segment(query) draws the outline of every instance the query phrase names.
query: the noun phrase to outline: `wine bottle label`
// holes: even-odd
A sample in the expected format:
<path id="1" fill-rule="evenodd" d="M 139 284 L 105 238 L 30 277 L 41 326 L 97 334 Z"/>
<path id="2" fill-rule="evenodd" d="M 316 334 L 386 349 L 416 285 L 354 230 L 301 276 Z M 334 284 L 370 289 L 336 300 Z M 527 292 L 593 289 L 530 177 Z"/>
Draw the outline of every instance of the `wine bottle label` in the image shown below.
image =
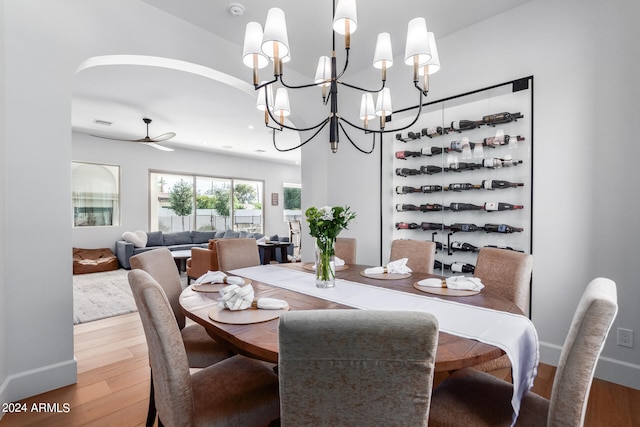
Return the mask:
<path id="1" fill-rule="evenodd" d="M 453 150 L 460 151 L 462 150 L 464 146 L 463 141 L 451 141 L 450 146 L 451 149 Z"/>
<path id="2" fill-rule="evenodd" d="M 499 207 L 498 202 L 486 202 L 484 205 L 484 209 L 487 211 L 495 211 L 499 210 Z"/>
<path id="3" fill-rule="evenodd" d="M 424 134 L 428 136 L 431 136 L 439 134 L 438 129 L 438 127 L 429 127 L 424 130 L 423 131 Z"/>
<path id="4" fill-rule="evenodd" d="M 498 232 L 503 233 L 504 233 L 508 232 L 508 226 L 504 225 L 505 224 L 500 224 L 498 227 Z"/>
<path id="5" fill-rule="evenodd" d="M 485 189 L 490 190 L 494 189 L 492 187 L 492 181 L 488 180 L 483 180 L 482 183 L 482 187 Z"/>

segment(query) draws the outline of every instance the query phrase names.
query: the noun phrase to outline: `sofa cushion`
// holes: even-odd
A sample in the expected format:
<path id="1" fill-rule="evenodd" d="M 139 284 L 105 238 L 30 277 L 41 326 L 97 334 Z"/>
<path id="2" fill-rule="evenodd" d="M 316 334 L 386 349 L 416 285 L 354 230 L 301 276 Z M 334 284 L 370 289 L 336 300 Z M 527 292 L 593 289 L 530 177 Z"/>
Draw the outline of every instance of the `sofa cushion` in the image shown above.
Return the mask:
<path id="1" fill-rule="evenodd" d="M 141 248 L 146 246 L 148 237 L 147 238 L 147 233 L 141 230 L 137 230 L 133 232 L 129 231 L 123 232 L 122 239 L 126 241 L 134 244 L 134 247 Z"/>
<path id="2" fill-rule="evenodd" d="M 278 241 L 280 240 L 278 235 L 276 234 L 270 237 L 270 241 Z"/>
<path id="3" fill-rule="evenodd" d="M 214 239 L 215 237 L 216 232 L 214 231 L 193 231 L 192 234 L 192 242 L 198 244 L 203 243 L 207 243 L 210 239 Z"/>
<path id="4" fill-rule="evenodd" d="M 147 232 L 147 242 L 146 247 L 162 246 L 164 245 L 163 240 L 163 235 L 162 231 L 157 231 L 153 232 Z"/>
<path id="5" fill-rule="evenodd" d="M 230 230 L 227 230 L 224 235 L 225 240 L 226 239 L 231 238 L 238 238 L 240 234 L 239 232 Z"/>
<path id="6" fill-rule="evenodd" d="M 171 246 L 189 244 L 193 243 L 191 236 L 191 232 L 187 231 L 183 231 L 185 232 L 164 233 L 163 238 L 164 246 Z"/>
<path id="7" fill-rule="evenodd" d="M 223 238 L 226 231 L 224 230 L 219 230 L 215 232 L 215 234 L 214 239 L 218 239 Z"/>

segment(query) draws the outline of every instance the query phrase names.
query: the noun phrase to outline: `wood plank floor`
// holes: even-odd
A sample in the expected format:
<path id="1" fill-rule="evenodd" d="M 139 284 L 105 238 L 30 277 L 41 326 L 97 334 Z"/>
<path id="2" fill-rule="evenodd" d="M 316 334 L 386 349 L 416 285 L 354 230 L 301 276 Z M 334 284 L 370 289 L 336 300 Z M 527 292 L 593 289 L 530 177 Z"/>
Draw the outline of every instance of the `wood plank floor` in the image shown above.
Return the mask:
<path id="1" fill-rule="evenodd" d="M 70 410 L 66 413 L 7 413 L 0 422 L 0 427 L 25 426 L 101 426 L 136 427 L 144 425 L 148 403 L 149 383 L 149 370 L 145 338 L 138 313 L 125 315 L 74 326 L 75 344 L 75 353 L 78 364 L 78 383 L 21 401 L 30 409 L 33 403 L 50 403 L 69 404 Z M 596 379 L 592 387 L 585 425 L 589 427 L 621 427 L 640 426 L 640 391 Z M 541 365 L 533 391 L 547 397 L 550 395 L 555 368 L 548 365 Z M 504 377 L 509 375 L 508 370 L 494 372 L 497 376 Z"/>

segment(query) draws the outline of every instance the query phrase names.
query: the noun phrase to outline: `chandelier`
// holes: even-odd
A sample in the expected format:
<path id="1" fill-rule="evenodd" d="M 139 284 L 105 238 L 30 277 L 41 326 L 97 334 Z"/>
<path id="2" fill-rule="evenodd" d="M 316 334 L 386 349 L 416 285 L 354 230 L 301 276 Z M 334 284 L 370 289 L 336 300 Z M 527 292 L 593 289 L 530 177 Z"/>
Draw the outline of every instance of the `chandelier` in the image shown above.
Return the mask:
<path id="1" fill-rule="evenodd" d="M 333 0 L 333 36 L 332 57 L 320 56 L 313 83 L 298 85 L 289 85 L 284 80 L 283 65 L 291 60 L 284 12 L 278 8 L 270 8 L 264 28 L 258 22 L 249 22 L 246 27 L 243 49 L 243 63 L 253 69 L 253 84 L 258 94 L 256 107 L 264 113 L 265 126 L 272 129 L 274 147 L 279 151 L 290 151 L 301 147 L 316 137 L 325 126 L 329 125 L 329 140 L 332 153 L 336 153 L 341 133 L 359 151 L 368 154 L 374 151 L 377 134 L 382 142 L 383 133 L 401 131 L 415 124 L 421 112 L 423 97 L 427 95 L 429 88 L 429 75 L 438 71 L 440 67 L 434 34 L 427 31 L 426 20 L 420 17 L 412 19 L 408 24 L 404 61 L 413 68 L 413 83 L 419 94 L 418 112 L 412 122 L 400 129 L 386 130 L 385 125 L 392 112 L 390 89 L 386 85 L 386 72 L 393 64 L 392 46 L 389 33 L 380 33 L 377 38 L 373 62 L 373 67 L 381 70 L 381 87 L 372 90 L 359 87 L 341 80 L 349 65 L 350 39 L 358 24 L 355 0 Z M 330 108 L 328 116 L 315 125 L 304 128 L 298 128 L 285 124 L 285 118 L 291 114 L 288 91 L 320 86 L 322 90 L 322 102 Z M 362 124 L 355 124 L 338 113 L 338 89 L 340 85 L 362 92 L 359 118 Z M 277 147 L 276 132 L 285 129 L 301 132 L 313 132 L 310 137 L 294 147 L 284 149 Z M 354 129 L 373 135 L 371 149 L 366 151 L 355 144 L 345 129 L 345 124 Z M 345 49 L 345 61 L 342 71 L 338 70 L 336 55 L 336 34 L 344 35 Z M 270 59 L 273 64 L 273 80 L 260 83 L 258 70 L 267 66 Z M 377 119 L 378 123 L 375 129 L 370 126 Z M 378 96 L 374 105 L 374 93 Z"/>

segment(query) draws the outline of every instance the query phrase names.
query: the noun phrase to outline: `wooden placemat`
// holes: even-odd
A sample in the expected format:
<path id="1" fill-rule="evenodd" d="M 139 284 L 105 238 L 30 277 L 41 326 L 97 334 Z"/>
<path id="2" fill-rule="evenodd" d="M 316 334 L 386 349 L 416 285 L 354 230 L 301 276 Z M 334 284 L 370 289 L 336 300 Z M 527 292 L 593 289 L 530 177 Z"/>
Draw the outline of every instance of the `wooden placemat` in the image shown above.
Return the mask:
<path id="1" fill-rule="evenodd" d="M 235 324 L 240 325 L 258 323 L 269 321 L 277 318 L 284 312 L 289 311 L 290 308 L 287 304 L 287 308 L 275 310 L 250 308 L 245 310 L 232 311 L 218 305 L 209 312 L 209 318 L 217 322 L 229 324 Z"/>
<path id="2" fill-rule="evenodd" d="M 363 271 L 359 273 L 364 277 L 381 280 L 392 280 L 403 279 L 411 277 L 411 273 L 380 273 L 368 274 Z"/>
<path id="3" fill-rule="evenodd" d="M 206 283 L 196 284 L 194 283 L 191 287 L 193 291 L 208 293 L 212 293 L 219 292 L 223 287 L 228 286 L 228 284 L 220 283 Z M 245 286 L 253 282 L 249 279 L 243 278 Z"/>
<path id="4" fill-rule="evenodd" d="M 420 286 L 417 282 L 413 284 L 414 288 L 427 293 L 444 296 L 469 296 L 478 294 L 481 290 L 461 290 L 438 287 Z"/>
<path id="5" fill-rule="evenodd" d="M 303 268 L 306 270 L 315 272 L 315 267 L 314 269 L 315 263 L 308 263 L 303 265 Z M 349 268 L 349 265 L 345 264 L 343 264 L 343 265 L 335 267 L 335 271 L 341 271 L 345 270 Z"/>

